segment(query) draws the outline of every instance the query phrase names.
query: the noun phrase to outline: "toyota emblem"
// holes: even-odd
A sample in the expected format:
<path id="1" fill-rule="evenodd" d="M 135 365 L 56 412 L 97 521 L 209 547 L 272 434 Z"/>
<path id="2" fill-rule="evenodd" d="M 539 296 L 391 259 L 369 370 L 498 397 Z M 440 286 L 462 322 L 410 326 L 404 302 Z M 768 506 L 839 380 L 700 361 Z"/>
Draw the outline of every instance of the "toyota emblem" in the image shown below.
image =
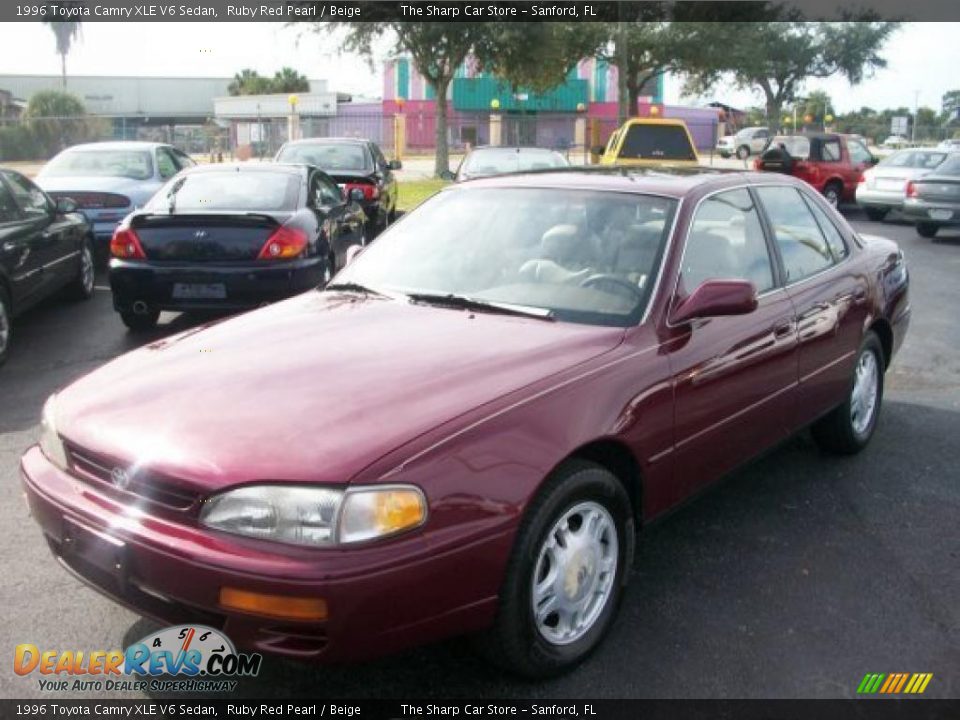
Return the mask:
<path id="1" fill-rule="evenodd" d="M 117 488 L 123 490 L 128 487 L 131 479 L 130 475 L 126 469 L 119 467 L 114 467 L 111 471 L 110 476 L 112 484 Z"/>
<path id="2" fill-rule="evenodd" d="M 203 230 L 197 230 L 194 234 L 194 238 L 197 240 L 202 240 L 206 239 L 208 235 L 207 231 Z"/>

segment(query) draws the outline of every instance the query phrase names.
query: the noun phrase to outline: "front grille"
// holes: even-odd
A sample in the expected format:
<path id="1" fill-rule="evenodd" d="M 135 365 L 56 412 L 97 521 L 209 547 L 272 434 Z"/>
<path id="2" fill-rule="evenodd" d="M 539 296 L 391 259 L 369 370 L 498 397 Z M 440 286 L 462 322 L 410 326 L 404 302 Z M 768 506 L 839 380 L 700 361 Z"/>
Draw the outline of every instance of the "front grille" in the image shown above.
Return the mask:
<path id="1" fill-rule="evenodd" d="M 67 444 L 71 470 L 76 477 L 97 487 L 116 494 L 132 495 L 166 507 L 178 510 L 187 510 L 200 501 L 202 495 L 174 479 L 163 476 L 148 469 L 131 469 L 124 463 L 107 458 Z"/>

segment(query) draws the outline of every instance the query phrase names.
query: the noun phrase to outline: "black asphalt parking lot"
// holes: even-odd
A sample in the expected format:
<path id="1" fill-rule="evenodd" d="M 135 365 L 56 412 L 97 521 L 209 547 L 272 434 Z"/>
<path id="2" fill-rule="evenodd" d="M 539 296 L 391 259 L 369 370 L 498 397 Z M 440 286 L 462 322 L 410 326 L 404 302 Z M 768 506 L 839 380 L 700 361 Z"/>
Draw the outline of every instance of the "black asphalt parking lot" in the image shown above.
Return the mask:
<path id="1" fill-rule="evenodd" d="M 820 454 L 806 434 L 795 438 L 642 533 L 631 584 L 613 632 L 590 660 L 568 676 L 542 683 L 517 682 L 474 658 L 466 641 L 457 640 L 359 666 L 326 668 L 267 658 L 259 678 L 240 681 L 240 697 L 543 698 L 851 698 L 866 672 L 933 672 L 926 697 L 960 697 L 960 385 L 960 232 L 946 233 L 936 243 L 919 238 L 909 224 L 868 222 L 855 210 L 849 214 L 862 232 L 888 235 L 904 247 L 912 275 L 913 322 L 904 347 L 887 376 L 886 397 L 877 433 L 870 447 L 858 457 L 838 459 Z M 110 603 L 69 576 L 50 555 L 21 498 L 17 458 L 36 438 L 41 405 L 51 392 L 115 356 L 153 338 L 190 326 L 191 318 L 178 317 L 149 337 L 129 335 L 112 309 L 109 292 L 101 290 L 87 303 L 49 302 L 18 320 L 10 360 L 0 371 L 0 524 L 7 538 L 0 546 L 2 621 L 0 636 L 0 697 L 78 698 L 84 693 L 42 694 L 35 675 L 25 678 L 12 673 L 13 646 L 29 642 L 43 649 L 109 650 L 124 648 L 158 626 Z M 136 697 L 135 693 L 110 693 L 112 697 Z"/>

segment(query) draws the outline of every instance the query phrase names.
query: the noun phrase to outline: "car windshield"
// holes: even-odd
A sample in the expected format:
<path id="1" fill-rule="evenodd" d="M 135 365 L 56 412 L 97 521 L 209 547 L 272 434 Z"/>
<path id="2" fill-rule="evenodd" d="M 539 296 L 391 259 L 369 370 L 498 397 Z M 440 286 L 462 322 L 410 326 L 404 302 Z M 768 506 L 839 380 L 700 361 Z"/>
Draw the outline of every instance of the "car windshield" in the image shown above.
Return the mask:
<path id="1" fill-rule="evenodd" d="M 337 277 L 336 285 L 350 283 L 375 290 L 408 294 L 455 295 L 485 301 L 550 311 L 555 319 L 592 324 L 624 326 L 637 322 L 646 306 L 676 208 L 674 199 L 635 194 L 532 188 L 474 188 L 440 192 L 383 234 Z"/>
<path id="2" fill-rule="evenodd" d="M 805 159 L 809 158 L 811 150 L 810 142 L 808 138 L 803 136 L 775 136 L 772 140 L 768 147 L 772 148 L 781 146 L 791 157 L 799 159 Z"/>
<path id="3" fill-rule="evenodd" d="M 487 176 L 513 172 L 564 167 L 569 164 L 562 154 L 553 151 L 541 149 L 522 149 L 495 148 L 474 150 L 465 160 L 462 172 L 472 176 Z"/>
<path id="4" fill-rule="evenodd" d="M 696 160 L 697 156 L 684 127 L 677 125 L 643 124 L 629 125 L 619 154 L 619 158 L 630 159 L 669 160 Z"/>
<path id="5" fill-rule="evenodd" d="M 937 152 L 927 152 L 912 150 L 905 150 L 894 153 L 881 161 L 879 166 L 905 168 L 932 169 L 938 167 L 947 157 L 947 153 Z"/>
<path id="6" fill-rule="evenodd" d="M 71 150 L 59 154 L 46 165 L 40 174 L 44 177 L 106 176 L 127 178 L 135 180 L 147 180 L 153 177 L 153 165 L 149 151 L 139 150 Z"/>
<path id="7" fill-rule="evenodd" d="M 173 179 L 156 193 L 145 209 L 155 212 L 209 211 L 230 210 L 269 211 L 292 210 L 298 206 L 300 179 L 299 175 L 287 172 L 254 171 L 246 172 L 226 169 L 222 171 L 206 171 L 184 175 Z"/>
<path id="8" fill-rule="evenodd" d="M 311 164 L 329 172 L 339 170 L 360 171 L 369 169 L 370 165 L 364 146 L 358 143 L 322 143 L 312 144 L 307 143 L 286 146 L 282 148 L 277 158 L 278 162 Z"/>

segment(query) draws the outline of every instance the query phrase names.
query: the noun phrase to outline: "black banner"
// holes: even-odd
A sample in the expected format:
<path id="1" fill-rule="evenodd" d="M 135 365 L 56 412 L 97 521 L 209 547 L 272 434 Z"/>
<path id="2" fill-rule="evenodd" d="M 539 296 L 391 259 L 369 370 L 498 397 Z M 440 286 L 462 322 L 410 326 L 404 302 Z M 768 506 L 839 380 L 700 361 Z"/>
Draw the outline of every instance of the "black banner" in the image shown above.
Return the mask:
<path id="1" fill-rule="evenodd" d="M 437 700 L 329 700 L 301 701 L 147 700 L 0 700 L 0 718 L 149 718 L 154 720 L 178 718 L 327 718 L 331 720 L 401 720 L 413 718 L 485 720 L 509 718 L 536 718 L 548 720 L 859 720 L 954 720 L 960 716 L 960 700 L 881 699 L 831 700 L 597 700 L 582 699 L 557 701 Z"/>
<path id="2" fill-rule="evenodd" d="M 712 21 L 793 20 L 844 20 L 871 19 L 944 21 L 960 19 L 960 4 L 954 0 L 862 0 L 852 3 L 842 3 L 835 0 L 787 0 L 766 2 L 749 0 L 680 0 L 673 2 L 654 0 L 441 0 L 170 0 L 163 2 L 128 0 L 39 0 L 35 2 L 4 0 L 0 5 L 0 21 L 164 22 L 205 21 L 227 22 L 266 21 L 286 22 L 301 21 L 341 22 L 348 21 L 540 22 L 561 21 L 596 22 L 637 19 L 663 19 Z"/>

